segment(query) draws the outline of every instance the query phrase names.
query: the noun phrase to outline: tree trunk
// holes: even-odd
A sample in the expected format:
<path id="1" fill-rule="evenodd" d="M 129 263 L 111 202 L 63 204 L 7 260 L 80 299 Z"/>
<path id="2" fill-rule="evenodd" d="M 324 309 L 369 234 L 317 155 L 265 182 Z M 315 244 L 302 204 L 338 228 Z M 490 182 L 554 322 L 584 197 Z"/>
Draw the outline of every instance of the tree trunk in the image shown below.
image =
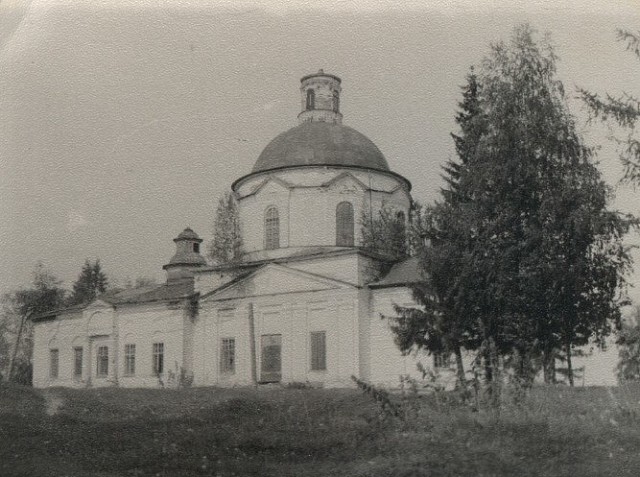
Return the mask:
<path id="1" fill-rule="evenodd" d="M 492 379 L 490 384 L 491 400 L 493 407 L 500 407 L 500 396 L 501 386 L 499 370 L 499 362 L 496 344 L 492 336 L 489 339 L 489 356 Z"/>
<path id="2" fill-rule="evenodd" d="M 454 348 L 454 352 L 456 361 L 457 379 L 459 388 L 465 393 L 467 389 L 466 382 L 465 373 L 460 346 L 456 345 Z"/>
<path id="3" fill-rule="evenodd" d="M 483 359 L 485 371 L 485 379 L 487 383 L 491 383 L 493 379 L 493 374 L 491 365 L 490 354 L 488 350 L 487 349 L 484 353 Z"/>
<path id="4" fill-rule="evenodd" d="M 16 359 L 23 330 L 27 317 L 25 316 L 21 316 L 20 324 L 15 343 L 14 349 L 12 355 L 9 365 L 7 380 L 11 381 L 13 374 Z"/>
<path id="5" fill-rule="evenodd" d="M 571 347 L 571 343 L 569 341 L 566 346 L 567 369 L 567 373 L 569 381 L 570 386 L 573 387 L 574 385 L 574 379 L 572 363 Z"/>
<path id="6" fill-rule="evenodd" d="M 555 369 L 555 354 L 553 350 L 548 350 L 543 353 L 543 366 L 544 380 L 545 384 L 556 384 Z"/>

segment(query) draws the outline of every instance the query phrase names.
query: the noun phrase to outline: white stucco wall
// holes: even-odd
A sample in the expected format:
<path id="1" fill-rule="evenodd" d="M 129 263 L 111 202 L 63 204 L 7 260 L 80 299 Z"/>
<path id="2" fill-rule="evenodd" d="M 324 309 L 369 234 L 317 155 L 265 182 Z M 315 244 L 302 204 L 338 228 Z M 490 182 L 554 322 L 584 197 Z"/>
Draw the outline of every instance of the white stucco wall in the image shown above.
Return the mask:
<path id="1" fill-rule="evenodd" d="M 369 316 L 370 323 L 368 329 L 369 338 L 368 343 L 370 358 L 369 380 L 375 384 L 396 387 L 400 384 L 400 375 L 408 375 L 416 379 L 422 376 L 417 367 L 418 360 L 426 367 L 432 368 L 432 359 L 425 354 L 421 354 L 417 356 L 403 356 L 393 339 L 393 333 L 389 325 L 389 321 L 383 316 L 395 316 L 394 305 L 407 306 L 413 306 L 414 302 L 409 289 L 402 287 L 372 290 L 371 296 L 372 304 L 372 310 Z"/>
<path id="2" fill-rule="evenodd" d="M 388 321 L 379 318 L 381 314 L 387 316 L 396 316 L 392 305 L 412 306 L 413 302 L 410 291 L 406 288 L 399 287 L 373 290 L 371 320 L 370 327 L 364 329 L 364 340 L 368 334 L 370 351 L 362 351 L 371 355 L 368 375 L 371 382 L 388 386 L 398 386 L 400 374 L 406 374 L 419 379 L 421 374 L 417 369 L 418 360 L 433 372 L 438 374 L 443 385 L 451 387 L 455 381 L 454 365 L 453 360 L 451 369 L 433 368 L 433 357 L 422 353 L 418 355 L 402 356 L 393 340 L 393 334 L 389 327 Z M 618 385 L 616 371 L 619 350 L 614 337 L 609 337 L 606 349 L 602 350 L 594 346 L 586 346 L 578 349 L 583 355 L 579 356 L 577 351 L 572 361 L 575 374 L 575 386 L 613 386 Z M 463 350 L 463 363 L 467 372 L 471 370 L 474 354 Z M 557 362 L 557 366 L 566 366 L 566 363 Z M 538 381 L 542 382 L 542 376 L 538 376 Z"/>
<path id="3" fill-rule="evenodd" d="M 82 312 L 70 314 L 65 320 L 59 320 L 38 322 L 34 324 L 33 378 L 34 387 L 61 386 L 77 386 L 84 385 L 81 381 L 74 379 L 73 372 L 74 357 L 73 346 L 81 346 L 85 349 L 83 364 L 83 376 L 88 372 L 86 357 L 88 353 L 88 342 L 86 334 L 87 323 L 83 316 Z M 59 372 L 57 380 L 50 377 L 50 349 L 59 349 Z"/>
<path id="4" fill-rule="evenodd" d="M 185 310 L 183 304 L 171 305 L 161 302 L 156 304 L 130 305 L 116 309 L 106 304 L 91 305 L 82 312 L 68 313 L 57 318 L 36 323 L 34 327 L 34 376 L 33 383 L 35 387 L 62 386 L 78 387 L 119 385 L 124 387 L 159 386 L 161 382 L 153 372 L 152 359 L 154 343 L 164 343 L 164 372 L 161 377 L 164 384 L 169 384 L 171 373 L 177 378 L 184 364 Z M 125 344 L 136 344 L 135 374 L 125 375 Z M 101 346 L 108 347 L 108 375 L 102 376 L 97 375 L 97 349 Z M 74 347 L 83 347 L 82 376 L 74 376 Z M 59 349 L 58 378 L 50 376 L 50 349 Z"/>
<path id="5" fill-rule="evenodd" d="M 183 344 L 184 330 L 184 316 L 185 312 L 182 305 L 175 305 L 169 306 L 163 302 L 155 305 L 131 306 L 119 310 L 119 384 L 124 387 L 159 386 L 159 378 L 153 373 L 153 343 L 164 343 L 164 372 L 160 378 L 165 385 L 176 384 L 168 381 L 179 378 L 180 368 L 184 366 Z M 135 344 L 136 349 L 135 375 L 125 375 L 124 358 L 125 344 Z"/>
<path id="6" fill-rule="evenodd" d="M 195 327 L 194 350 L 194 368 L 197 384 L 229 386 L 250 384 L 252 380 L 251 367 L 251 346 L 249 328 L 249 309 L 253 307 L 254 331 L 257 376 L 260 381 L 261 359 L 260 336 L 273 334 L 282 335 L 282 382 L 307 382 L 329 387 L 350 385 L 350 375 L 358 374 L 357 317 L 357 290 L 350 289 L 324 292 L 290 293 L 273 296 L 262 296 L 233 300 L 202 302 Z M 310 334 L 314 331 L 324 331 L 326 335 L 326 371 L 312 371 L 310 367 Z M 222 374 L 219 369 L 220 357 L 221 338 L 236 338 L 236 365 L 234 374 Z"/>
<path id="7" fill-rule="evenodd" d="M 265 245 L 264 219 L 266 210 L 272 206 L 278 208 L 280 224 L 280 248 L 298 247 L 336 246 L 336 207 L 340 202 L 349 201 L 354 209 L 354 236 L 356 246 L 360 242 L 361 220 L 363 212 L 376 214 L 383 206 L 403 211 L 407 217 L 411 199 L 404 182 L 394 176 L 376 172 L 336 168 L 304 168 L 306 171 L 294 170 L 274 171 L 266 175 L 262 174 L 250 177 L 236 188 L 238 194 L 240 220 L 245 252 L 249 254 L 263 250 Z"/>

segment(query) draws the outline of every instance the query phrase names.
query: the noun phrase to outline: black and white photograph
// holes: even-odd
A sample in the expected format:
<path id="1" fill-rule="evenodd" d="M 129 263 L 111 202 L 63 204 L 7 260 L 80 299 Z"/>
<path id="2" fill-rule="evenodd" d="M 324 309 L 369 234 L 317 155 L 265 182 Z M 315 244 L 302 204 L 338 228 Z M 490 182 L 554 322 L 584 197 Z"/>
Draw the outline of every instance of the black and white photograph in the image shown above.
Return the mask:
<path id="1" fill-rule="evenodd" d="M 640 472 L 640 132 L 640 5 L 639 0 L 405 0 L 0 0 L 0 477 L 260 477 L 639 476 Z"/>

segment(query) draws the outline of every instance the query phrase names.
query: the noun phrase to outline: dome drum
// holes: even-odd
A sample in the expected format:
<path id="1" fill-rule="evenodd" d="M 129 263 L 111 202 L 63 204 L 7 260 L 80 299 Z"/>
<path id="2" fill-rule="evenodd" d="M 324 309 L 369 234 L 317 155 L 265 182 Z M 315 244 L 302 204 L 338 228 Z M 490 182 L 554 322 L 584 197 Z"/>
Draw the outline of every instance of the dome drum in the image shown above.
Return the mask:
<path id="1" fill-rule="evenodd" d="M 407 215 L 411 200 L 410 195 L 411 184 L 403 177 L 391 171 L 383 153 L 369 138 L 352 128 L 342 124 L 340 109 L 341 79 L 320 71 L 316 74 L 306 76 L 301 79 L 301 112 L 298 117 L 300 124 L 276 136 L 264 149 L 258 158 L 251 173 L 235 181 L 231 188 L 238 197 L 240 223 L 247 260 L 255 256 L 276 258 L 289 251 L 317 248 L 356 247 L 360 245 L 360 222 L 364 212 L 374 212 L 388 206 Z"/>

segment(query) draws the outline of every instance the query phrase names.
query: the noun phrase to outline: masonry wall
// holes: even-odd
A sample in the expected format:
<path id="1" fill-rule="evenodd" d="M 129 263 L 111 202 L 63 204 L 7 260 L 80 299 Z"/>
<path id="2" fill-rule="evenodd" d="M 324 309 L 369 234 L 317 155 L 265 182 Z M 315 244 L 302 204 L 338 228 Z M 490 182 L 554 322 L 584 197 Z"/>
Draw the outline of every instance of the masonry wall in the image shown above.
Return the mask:
<path id="1" fill-rule="evenodd" d="M 407 217 L 411 198 L 398 178 L 380 173 L 349 170 L 350 177 L 344 177 L 345 169 L 327 169 L 307 171 L 308 177 L 299 172 L 283 171 L 274 172 L 267 176 L 259 176 L 249 179 L 238 188 L 240 217 L 245 251 L 251 253 L 265 250 L 264 225 L 265 211 L 271 207 L 276 207 L 279 213 L 280 229 L 280 248 L 299 247 L 336 246 L 336 207 L 341 202 L 350 202 L 354 210 L 354 231 L 355 245 L 359 243 L 361 236 L 361 219 L 364 212 L 376 214 L 383 206 L 390 207 L 404 212 Z M 269 178 L 281 179 L 285 182 L 268 181 Z M 322 186 L 335 178 L 335 183 L 328 186 Z"/>
<path id="2" fill-rule="evenodd" d="M 353 290 L 333 291 L 325 293 L 296 293 L 219 302 L 202 301 L 194 331 L 194 369 L 197 385 L 234 386 L 252 384 L 251 325 L 251 315 L 253 320 L 253 338 L 255 345 L 255 368 L 258 381 L 261 381 L 261 366 L 262 362 L 261 341 L 263 335 L 281 335 L 282 383 L 300 382 L 330 387 L 351 385 L 351 375 L 358 375 L 358 311 L 357 292 Z M 310 334 L 314 331 L 324 331 L 326 335 L 326 370 L 318 371 L 311 370 Z M 222 338 L 235 338 L 235 368 L 233 372 L 223 373 L 220 368 Z"/>
<path id="3" fill-rule="evenodd" d="M 125 387 L 154 387 L 164 385 L 176 385 L 185 359 L 185 329 L 184 322 L 186 310 L 183 304 L 176 305 L 156 304 L 130 306 L 117 309 L 109 306 L 91 306 L 81 312 L 68 313 L 55 319 L 36 323 L 34 327 L 34 376 L 33 383 L 35 387 L 63 386 L 72 387 L 95 387 L 119 385 Z M 153 343 L 163 343 L 163 373 L 158 376 L 153 371 Z M 134 373 L 127 373 L 125 366 L 125 348 L 127 344 L 135 345 Z M 99 373 L 98 356 L 100 348 L 106 348 L 108 355 L 107 373 Z M 58 360 L 56 377 L 52 364 L 52 350 L 57 350 Z M 76 350 L 80 350 L 81 358 L 80 372 L 76 373 Z"/>
<path id="4" fill-rule="evenodd" d="M 182 367 L 184 367 L 184 355 L 183 350 L 185 329 L 184 324 L 185 313 L 184 304 L 168 305 L 164 303 L 159 303 L 154 305 L 132 306 L 126 307 L 119 311 L 119 385 L 125 387 L 177 386 Z M 155 375 L 153 367 L 153 347 L 155 343 L 163 343 L 163 371 L 162 375 Z M 133 374 L 127 374 L 125 367 L 125 348 L 127 344 L 135 345 L 135 369 Z"/>
<path id="5" fill-rule="evenodd" d="M 83 379 L 88 371 L 86 362 L 83 363 L 83 376 L 74 379 L 74 361 L 73 346 L 83 346 L 86 351 L 87 341 L 86 334 L 82 332 L 86 329 L 86 323 L 81 312 L 71 314 L 64 320 L 56 320 L 39 322 L 34 325 L 33 378 L 33 387 L 62 386 L 76 387 L 84 385 Z M 58 350 L 58 377 L 54 378 L 50 374 L 51 367 L 50 362 L 50 352 L 53 348 Z"/>
<path id="6" fill-rule="evenodd" d="M 395 316 L 393 305 L 412 306 L 413 302 L 409 289 L 401 287 L 378 289 L 372 291 L 372 311 L 370 323 L 362 328 L 364 335 L 362 339 L 370 349 L 362 351 L 371 356 L 367 377 L 371 382 L 391 387 L 398 386 L 400 373 L 420 378 L 421 374 L 417 369 L 417 363 L 421 362 L 427 369 L 438 375 L 441 384 L 451 388 L 456 380 L 453 357 L 451 357 L 451 368 L 435 368 L 433 356 L 421 353 L 403 357 L 393 341 L 393 333 L 389 327 L 388 320 L 380 319 L 380 315 L 387 316 Z M 610 337 L 607 347 L 604 351 L 592 346 L 581 347 L 573 358 L 576 386 L 617 386 L 616 369 L 618 361 L 618 348 L 615 344 L 615 337 Z M 475 353 L 463 352 L 463 363 L 467 371 L 471 370 Z M 566 366 L 565 363 L 557 362 L 557 366 Z M 537 379 L 542 383 L 542 374 Z M 562 377 L 558 372 L 558 378 Z"/>

